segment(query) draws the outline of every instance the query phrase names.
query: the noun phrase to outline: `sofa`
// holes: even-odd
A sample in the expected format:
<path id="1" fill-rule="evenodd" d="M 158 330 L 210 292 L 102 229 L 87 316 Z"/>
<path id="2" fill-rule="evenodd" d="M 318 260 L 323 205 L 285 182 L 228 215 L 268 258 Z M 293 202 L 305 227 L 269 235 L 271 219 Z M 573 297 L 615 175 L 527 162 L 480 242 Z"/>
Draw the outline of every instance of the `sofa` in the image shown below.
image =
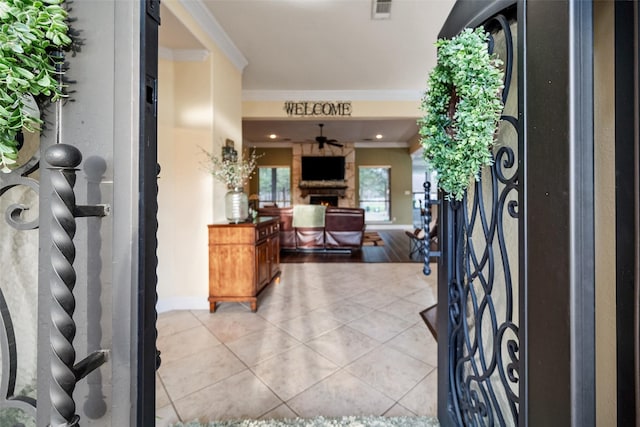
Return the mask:
<path id="1" fill-rule="evenodd" d="M 258 215 L 276 217 L 280 218 L 280 249 L 285 250 L 295 250 L 299 251 L 310 250 L 357 250 L 361 249 L 365 230 L 364 209 L 358 208 L 350 208 L 313 205 L 298 205 L 289 207 L 266 207 L 258 209 Z"/>

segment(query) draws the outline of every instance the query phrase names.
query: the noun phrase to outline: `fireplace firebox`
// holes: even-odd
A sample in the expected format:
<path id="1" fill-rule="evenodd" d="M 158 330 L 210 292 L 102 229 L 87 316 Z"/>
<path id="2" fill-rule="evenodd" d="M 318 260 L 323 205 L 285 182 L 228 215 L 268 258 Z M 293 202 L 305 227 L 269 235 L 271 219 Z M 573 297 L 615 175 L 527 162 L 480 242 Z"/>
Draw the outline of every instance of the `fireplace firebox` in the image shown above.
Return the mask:
<path id="1" fill-rule="evenodd" d="M 336 207 L 338 206 L 338 196 L 320 195 L 310 195 L 310 201 L 309 203 L 313 205 L 320 205 Z"/>

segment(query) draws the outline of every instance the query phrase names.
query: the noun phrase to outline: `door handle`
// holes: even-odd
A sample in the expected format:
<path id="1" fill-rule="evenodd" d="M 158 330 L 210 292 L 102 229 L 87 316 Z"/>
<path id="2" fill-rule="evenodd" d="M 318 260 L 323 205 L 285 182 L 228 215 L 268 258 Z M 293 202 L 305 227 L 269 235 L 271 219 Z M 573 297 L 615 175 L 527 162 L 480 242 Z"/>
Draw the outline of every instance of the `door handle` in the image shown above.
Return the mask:
<path id="1" fill-rule="evenodd" d="M 76 364 L 73 342 L 76 331 L 76 326 L 73 316 L 75 308 L 75 298 L 73 292 L 76 282 L 76 273 L 73 265 L 75 258 L 75 245 L 73 241 L 76 229 L 76 218 L 92 216 L 102 217 L 110 213 L 109 205 L 76 206 L 74 189 L 77 168 L 82 160 L 82 155 L 76 147 L 65 144 L 57 144 L 48 148 L 45 153 L 45 160 L 49 165 L 52 188 L 51 207 L 52 218 L 51 229 L 51 265 L 53 272 L 50 278 L 50 289 L 52 298 L 50 306 L 51 318 L 50 336 L 51 356 L 51 371 L 50 396 L 52 405 L 51 418 L 51 425 L 77 426 L 79 422 L 79 416 L 75 412 L 75 403 L 73 399 L 73 392 L 78 381 L 105 363 L 108 358 L 108 350 L 97 350 Z"/>

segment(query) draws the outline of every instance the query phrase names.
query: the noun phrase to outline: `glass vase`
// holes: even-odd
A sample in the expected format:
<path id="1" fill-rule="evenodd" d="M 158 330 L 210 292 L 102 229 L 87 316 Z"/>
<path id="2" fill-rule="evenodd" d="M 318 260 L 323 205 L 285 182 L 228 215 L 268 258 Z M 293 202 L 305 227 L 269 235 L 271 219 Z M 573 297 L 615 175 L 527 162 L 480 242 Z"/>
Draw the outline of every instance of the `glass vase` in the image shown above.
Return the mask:
<path id="1" fill-rule="evenodd" d="M 228 191 L 225 196 L 225 214 L 228 221 L 232 223 L 239 223 L 248 219 L 248 197 L 242 188 L 233 188 Z"/>

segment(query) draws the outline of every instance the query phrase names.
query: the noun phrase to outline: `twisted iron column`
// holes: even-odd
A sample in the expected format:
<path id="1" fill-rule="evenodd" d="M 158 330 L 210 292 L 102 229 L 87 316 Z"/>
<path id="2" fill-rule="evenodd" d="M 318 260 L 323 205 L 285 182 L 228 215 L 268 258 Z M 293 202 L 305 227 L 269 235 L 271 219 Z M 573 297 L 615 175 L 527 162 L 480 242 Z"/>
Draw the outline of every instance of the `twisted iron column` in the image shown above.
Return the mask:
<path id="1" fill-rule="evenodd" d="M 430 190 L 431 184 L 427 178 L 423 184 L 425 205 L 423 216 L 423 230 L 425 234 L 424 241 L 424 249 L 423 254 L 424 258 L 423 267 L 423 275 L 431 275 L 430 260 L 430 237 L 429 239 L 430 232 L 429 228 L 432 217 L 431 213 L 431 209 Z"/>
<path id="2" fill-rule="evenodd" d="M 50 397 L 52 406 L 50 426 L 78 426 L 79 417 L 75 412 L 76 407 L 72 396 L 77 381 L 74 365 L 76 356 L 73 341 L 76 331 L 76 326 L 72 316 L 75 309 L 75 299 L 72 291 L 76 282 L 76 275 L 73 265 L 75 257 L 75 246 L 73 242 L 76 226 L 74 215 L 75 197 L 73 190 L 76 179 L 75 171 L 82 159 L 80 151 L 75 147 L 64 144 L 58 144 L 46 149 L 45 159 L 51 166 L 51 180 L 53 188 L 51 207 L 52 216 L 51 229 L 52 246 L 51 251 L 51 262 L 52 272 L 50 282 L 50 289 L 52 296 L 50 337 L 51 349 L 51 372 Z"/>
<path id="3" fill-rule="evenodd" d="M 430 195 L 431 184 L 427 176 L 423 185 L 424 191 L 425 206 L 422 221 L 425 234 L 425 242 L 423 254 L 424 255 L 423 268 L 423 274 L 430 275 L 432 271 L 430 265 L 430 260 L 432 257 L 436 258 L 441 256 L 441 250 L 431 251 L 431 235 L 430 224 L 432 220 L 432 205 L 440 205 L 440 200 L 431 200 Z"/>

